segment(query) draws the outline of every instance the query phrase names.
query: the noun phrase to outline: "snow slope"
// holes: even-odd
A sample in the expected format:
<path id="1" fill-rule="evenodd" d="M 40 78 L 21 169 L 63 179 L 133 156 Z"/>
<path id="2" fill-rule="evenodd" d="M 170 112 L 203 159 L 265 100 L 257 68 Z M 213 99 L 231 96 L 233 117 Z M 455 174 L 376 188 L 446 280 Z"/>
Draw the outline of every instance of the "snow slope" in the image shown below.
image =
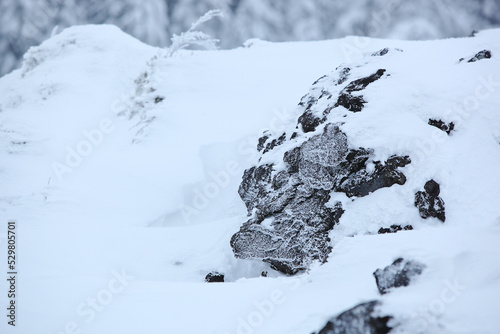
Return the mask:
<path id="1" fill-rule="evenodd" d="M 1 321 L 2 333 L 308 333 L 319 330 L 329 318 L 364 301 L 382 299 L 382 313 L 389 314 L 410 333 L 499 333 L 498 304 L 500 293 L 500 201 L 497 193 L 500 186 L 500 106 L 499 81 L 500 30 L 483 31 L 473 38 L 420 42 L 348 38 L 329 41 L 277 44 L 254 40 L 242 48 L 225 51 L 186 51 L 164 59 L 161 50 L 143 44 L 111 26 L 83 26 L 67 29 L 26 54 L 22 68 L 0 79 L 0 211 L 3 222 L 12 219 L 18 221 L 19 272 L 18 323 L 15 329 Z M 346 212 L 331 234 L 334 248 L 327 263 L 290 278 L 270 270 L 264 263 L 234 259 L 228 240 L 246 218 L 246 208 L 236 192 L 244 169 L 257 162 L 256 140 L 266 128 L 278 132 L 298 117 L 296 106 L 313 82 L 342 64 L 365 64 L 366 56 L 384 47 L 399 48 L 404 52 L 373 60 L 370 66 L 389 61 L 392 79 L 374 85 L 364 95 L 371 105 L 363 113 L 355 114 L 344 129 L 355 146 L 373 147 L 383 154 L 411 152 L 412 164 L 404 169 L 409 181 L 395 192 L 384 188 L 366 197 L 344 202 Z M 372 273 L 400 257 L 414 258 L 428 266 L 416 283 L 380 297 Z M 431 178 L 439 180 L 446 205 L 447 222 L 421 219 L 411 197 Z M 457 124 L 451 136 L 427 124 L 427 119 L 435 117 Z M 414 230 L 378 236 L 377 228 L 395 223 L 414 225 Z M 224 284 L 206 284 L 203 279 L 209 271 L 221 271 L 227 276 Z M 473 63 L 460 62 L 487 48 L 494 57 Z M 6 227 L 0 230 L 1 249 L 5 249 Z M 269 270 L 269 277 L 259 277 L 262 270 Z M 0 290 L 7 291 L 6 281 L 1 281 Z"/>

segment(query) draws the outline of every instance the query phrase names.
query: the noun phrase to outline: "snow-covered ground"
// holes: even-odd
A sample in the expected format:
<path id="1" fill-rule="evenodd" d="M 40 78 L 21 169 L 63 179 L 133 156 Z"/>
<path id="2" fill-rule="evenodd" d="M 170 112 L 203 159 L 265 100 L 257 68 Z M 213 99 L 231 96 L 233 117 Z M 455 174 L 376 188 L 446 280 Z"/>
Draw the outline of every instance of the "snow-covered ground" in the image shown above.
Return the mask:
<path id="1" fill-rule="evenodd" d="M 161 50 L 143 44 L 111 26 L 73 26 L 26 53 L 23 67 L 0 79 L 0 178 L 1 248 L 6 262 L 7 219 L 18 221 L 18 291 L 16 328 L 8 325 L 4 314 L 0 326 L 5 333 L 309 333 L 319 330 L 329 318 L 364 301 L 381 299 L 381 313 L 393 315 L 409 333 L 495 334 L 500 332 L 499 303 L 500 291 L 500 144 L 500 30 L 483 31 L 473 38 L 415 42 L 348 37 L 340 40 L 293 43 L 270 43 L 253 39 L 240 49 L 224 51 L 184 51 L 163 59 Z M 265 263 L 235 259 L 228 241 L 246 219 L 246 209 L 237 192 L 243 171 L 257 162 L 256 140 L 266 128 L 278 132 L 298 118 L 296 105 L 314 81 L 342 64 L 364 65 L 369 54 L 386 47 L 403 49 L 371 61 L 366 71 L 389 62 L 391 79 L 373 85 L 364 95 L 370 104 L 363 113 L 353 114 L 344 129 L 355 147 L 372 147 L 380 154 L 409 153 L 413 163 L 402 169 L 409 180 L 403 187 L 383 189 L 352 202 L 342 198 L 346 212 L 332 232 L 333 250 L 327 263 L 290 278 L 269 269 Z M 427 268 L 414 284 L 380 297 L 372 273 L 402 256 L 425 262 Z M 413 204 L 413 195 L 431 178 L 439 180 L 447 214 L 445 224 L 434 218 L 422 220 Z M 450 136 L 426 123 L 429 118 L 442 118 L 455 123 L 455 130 Z M 377 229 L 395 224 L 412 224 L 415 230 L 379 235 Z M 226 274 L 225 284 L 206 284 L 203 279 L 210 270 Z M 471 63 L 465 61 L 486 48 L 494 57 Z M 1 306 L 6 314 L 6 280 L 0 282 Z M 269 271 L 269 277 L 259 277 L 263 270 Z"/>

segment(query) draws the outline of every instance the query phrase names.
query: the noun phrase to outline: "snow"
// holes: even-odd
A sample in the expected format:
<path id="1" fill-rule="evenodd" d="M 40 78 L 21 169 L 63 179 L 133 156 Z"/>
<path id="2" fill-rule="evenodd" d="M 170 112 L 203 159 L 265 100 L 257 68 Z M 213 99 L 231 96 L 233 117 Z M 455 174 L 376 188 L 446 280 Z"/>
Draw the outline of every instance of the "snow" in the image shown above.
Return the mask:
<path id="1" fill-rule="evenodd" d="M 499 148 L 499 78 L 500 30 L 483 31 L 474 38 L 421 42 L 369 39 L 364 48 L 358 47 L 354 58 L 344 52 L 346 45 L 356 45 L 353 38 L 317 42 L 273 43 L 254 40 L 251 46 L 225 51 L 183 51 L 169 58 L 152 59 L 160 50 L 143 44 L 111 26 L 83 26 L 67 29 L 26 54 L 23 67 L 0 79 L 0 143 L 1 217 L 18 221 L 19 275 L 18 324 L 14 329 L 1 320 L 2 333 L 122 333 L 309 333 L 321 328 L 329 318 L 364 301 L 382 299 L 382 312 L 396 316 L 408 327 L 407 333 L 498 333 L 500 325 L 497 302 L 500 295 L 500 256 Z M 384 47 L 403 49 L 389 54 L 389 76 L 371 84 L 363 95 L 368 102 L 361 113 L 348 113 L 348 122 L 341 126 L 354 147 L 370 147 L 379 153 L 382 161 L 392 154 L 409 154 L 413 162 L 402 169 L 409 181 L 403 186 L 395 185 L 354 201 L 340 195 L 346 211 L 331 235 L 334 247 L 328 262 L 295 277 L 282 276 L 263 263 L 234 259 L 228 240 L 245 220 L 246 210 L 237 192 L 243 170 L 257 162 L 256 140 L 266 128 L 276 133 L 297 116 L 295 107 L 316 79 L 345 63 L 369 76 L 388 61 L 382 57 L 364 57 Z M 380 297 L 372 273 L 399 257 L 412 258 L 428 266 L 416 283 Z M 143 111 L 153 118 L 139 137 L 135 126 L 140 119 L 122 114 L 136 90 L 135 78 L 148 69 L 148 60 L 152 67 L 150 85 L 156 90 L 143 95 L 144 100 L 160 96 L 164 99 Z M 447 214 L 446 224 L 434 219 L 422 220 L 413 204 L 413 196 L 431 177 L 440 183 Z M 456 123 L 456 130 L 449 136 L 426 123 L 430 117 Z M 485 49 L 492 50 L 493 58 L 472 63 L 458 63 L 458 59 Z M 415 230 L 377 236 L 379 226 L 412 224 Z M 204 277 L 210 270 L 225 273 L 226 283 L 205 284 Z M 0 230 L 1 249 L 6 249 L 6 228 Z M 54 170 L 55 162 L 69 167 Z M 269 277 L 260 277 L 261 271 L 269 271 Z M 0 291 L 8 290 L 4 279 Z"/>

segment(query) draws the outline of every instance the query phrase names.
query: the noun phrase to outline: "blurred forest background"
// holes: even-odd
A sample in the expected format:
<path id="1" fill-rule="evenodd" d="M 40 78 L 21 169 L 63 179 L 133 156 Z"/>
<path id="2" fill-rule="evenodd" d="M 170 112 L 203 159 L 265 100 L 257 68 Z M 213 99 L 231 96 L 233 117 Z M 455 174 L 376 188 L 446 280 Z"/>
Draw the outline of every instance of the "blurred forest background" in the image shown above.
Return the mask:
<path id="1" fill-rule="evenodd" d="M 224 14 L 223 20 L 216 19 L 204 24 L 201 30 L 220 40 L 221 48 L 231 48 L 241 46 L 246 39 L 257 38 L 272 41 L 295 41 L 327 39 L 353 35 L 400 39 L 432 39 L 450 37 L 468 36 L 474 30 L 500 26 L 500 0 L 0 0 L 0 75 L 7 73 L 19 65 L 23 55 L 30 46 L 37 45 L 55 33 L 69 26 L 84 24 L 113 24 L 147 44 L 158 46 L 169 46 L 171 34 L 178 34 L 188 29 L 193 22 L 210 9 L 221 9 Z"/>

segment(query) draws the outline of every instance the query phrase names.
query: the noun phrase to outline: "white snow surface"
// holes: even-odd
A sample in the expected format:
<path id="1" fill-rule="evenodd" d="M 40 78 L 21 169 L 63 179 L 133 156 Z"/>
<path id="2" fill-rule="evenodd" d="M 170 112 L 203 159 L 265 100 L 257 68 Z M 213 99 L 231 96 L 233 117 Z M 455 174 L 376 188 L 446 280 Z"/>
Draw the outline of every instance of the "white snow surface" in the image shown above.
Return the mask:
<path id="1" fill-rule="evenodd" d="M 17 327 L 8 326 L 4 313 L 0 323 L 1 333 L 309 333 L 320 330 L 328 319 L 364 301 L 382 300 L 380 313 L 394 316 L 393 325 L 400 324 L 400 333 L 499 334 L 500 288 L 500 30 L 483 31 L 473 38 L 412 42 L 351 37 L 317 42 L 273 43 L 254 40 L 242 48 L 224 51 L 185 51 L 164 59 L 164 51 L 143 44 L 112 26 L 81 26 L 69 28 L 26 53 L 22 68 L 0 79 L 0 181 L 1 251 L 6 263 L 7 219 L 18 221 L 18 272 Z M 256 140 L 266 128 L 277 133 L 297 121 L 297 104 L 316 79 L 342 65 L 367 65 L 354 69 L 368 75 L 383 67 L 390 76 L 376 81 L 362 93 L 368 102 L 362 112 L 348 115 L 342 129 L 348 136 L 352 147 L 372 147 L 382 160 L 393 154 L 408 154 L 413 162 L 402 170 L 408 178 L 406 185 L 382 189 L 354 201 L 338 194 L 346 211 L 331 234 L 333 246 L 328 262 L 291 278 L 273 271 L 264 263 L 235 259 L 228 240 L 246 219 L 246 208 L 236 192 L 244 169 L 257 162 Z M 372 273 L 400 257 L 418 260 L 427 268 L 411 285 L 380 297 Z M 439 182 L 446 209 L 446 223 L 433 218 L 422 220 L 413 204 L 414 195 L 431 178 Z M 430 117 L 456 124 L 450 136 L 426 123 Z M 377 229 L 395 224 L 412 224 L 415 230 L 379 235 Z M 205 284 L 204 276 L 213 270 L 226 274 L 226 283 Z M 461 57 L 468 59 L 485 48 L 494 56 L 474 63 L 458 62 Z M 368 56 L 384 47 L 403 49 L 380 58 Z M 0 280 L 1 304 L 5 314 L 7 281 Z M 135 80 L 147 72 L 146 84 L 142 85 Z M 268 277 L 259 277 L 263 270 L 269 271 Z"/>

